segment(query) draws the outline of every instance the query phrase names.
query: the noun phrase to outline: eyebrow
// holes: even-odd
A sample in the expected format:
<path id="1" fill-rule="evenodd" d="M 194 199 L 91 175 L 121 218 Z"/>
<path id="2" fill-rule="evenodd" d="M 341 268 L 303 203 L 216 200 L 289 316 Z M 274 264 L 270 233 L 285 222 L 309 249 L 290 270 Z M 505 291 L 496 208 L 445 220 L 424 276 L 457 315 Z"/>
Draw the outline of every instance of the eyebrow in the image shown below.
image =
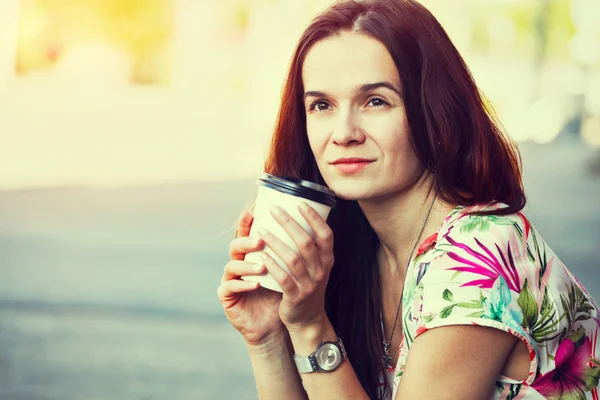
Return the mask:
<path id="1" fill-rule="evenodd" d="M 362 93 L 370 91 L 379 88 L 386 88 L 395 92 L 398 96 L 402 97 L 401 91 L 392 84 L 388 82 L 383 81 L 381 82 L 372 83 L 364 84 L 359 86 L 352 91 L 355 93 Z M 308 91 L 304 93 L 304 99 L 311 97 L 327 97 L 326 92 L 316 91 Z"/>

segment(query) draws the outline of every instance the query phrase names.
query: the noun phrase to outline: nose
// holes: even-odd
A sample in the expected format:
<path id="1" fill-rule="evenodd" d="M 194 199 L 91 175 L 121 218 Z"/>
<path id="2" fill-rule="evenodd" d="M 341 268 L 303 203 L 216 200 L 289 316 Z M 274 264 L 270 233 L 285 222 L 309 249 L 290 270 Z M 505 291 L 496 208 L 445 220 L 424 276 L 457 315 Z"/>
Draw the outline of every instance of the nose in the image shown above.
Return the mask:
<path id="1" fill-rule="evenodd" d="M 365 135 L 358 122 L 358 118 L 353 111 L 347 111 L 338 115 L 331 138 L 333 143 L 340 146 L 346 146 L 360 144 L 365 141 Z"/>

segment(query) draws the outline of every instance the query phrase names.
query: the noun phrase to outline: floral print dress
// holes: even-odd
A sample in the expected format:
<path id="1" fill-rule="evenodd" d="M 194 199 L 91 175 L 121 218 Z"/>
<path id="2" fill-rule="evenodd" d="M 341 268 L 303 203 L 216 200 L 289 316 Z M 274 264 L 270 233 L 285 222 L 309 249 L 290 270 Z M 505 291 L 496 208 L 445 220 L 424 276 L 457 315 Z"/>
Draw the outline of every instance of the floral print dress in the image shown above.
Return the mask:
<path id="1" fill-rule="evenodd" d="M 471 212 L 484 209 L 498 209 L 507 205 L 498 203 L 486 206 L 458 207 L 451 212 L 438 231 L 423 242 L 407 271 L 403 296 L 403 334 L 397 366 L 387 371 L 394 387 L 387 391 L 394 399 L 411 346 L 418 336 L 429 329 L 451 325 L 479 325 L 499 329 L 515 336 L 526 344 L 530 354 L 529 374 L 525 380 L 519 381 L 500 376 L 492 399 L 566 399 L 599 400 L 600 358 L 600 311 L 591 296 L 551 250 L 522 213 L 504 216 L 472 216 Z"/>

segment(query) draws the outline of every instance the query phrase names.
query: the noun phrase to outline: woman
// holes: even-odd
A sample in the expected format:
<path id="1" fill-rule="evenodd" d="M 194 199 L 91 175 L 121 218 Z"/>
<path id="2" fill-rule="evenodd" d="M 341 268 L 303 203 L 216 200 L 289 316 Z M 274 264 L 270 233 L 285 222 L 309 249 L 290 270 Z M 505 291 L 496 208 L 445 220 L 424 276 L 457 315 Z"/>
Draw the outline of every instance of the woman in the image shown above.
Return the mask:
<path id="1" fill-rule="evenodd" d="M 244 335 L 261 399 L 517 399 L 598 399 L 598 380 L 600 376 L 599 308 L 520 212 L 525 205 L 518 151 L 495 124 L 464 62 L 438 22 L 424 7 L 412 0 L 339 1 L 317 17 L 305 31 L 297 46 L 283 91 L 283 99 L 265 171 L 271 174 L 307 179 L 333 188 L 340 200 L 326 223 L 311 208 L 299 210 L 316 234 L 314 239 L 281 209 L 273 208 L 273 215 L 299 246 L 298 255 L 267 231 L 248 238 L 253 215 L 247 211 L 242 214 L 218 294 L 230 323 Z M 288 264 L 289 275 L 268 256 L 261 267 L 243 261 L 244 255 L 268 246 Z M 282 287 L 283 295 L 239 279 L 242 275 L 261 274 L 268 271 Z"/>

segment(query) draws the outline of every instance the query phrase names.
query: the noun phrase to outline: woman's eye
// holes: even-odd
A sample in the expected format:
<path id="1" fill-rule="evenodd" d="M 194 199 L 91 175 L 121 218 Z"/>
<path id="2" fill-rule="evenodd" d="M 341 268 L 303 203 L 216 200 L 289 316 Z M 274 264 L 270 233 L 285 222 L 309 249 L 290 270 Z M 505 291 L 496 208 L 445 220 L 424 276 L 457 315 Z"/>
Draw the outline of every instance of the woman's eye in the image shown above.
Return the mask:
<path id="1" fill-rule="evenodd" d="M 368 105 L 375 107 L 378 107 L 383 106 L 388 104 L 380 98 L 374 98 L 369 101 Z"/>
<path id="2" fill-rule="evenodd" d="M 325 111 L 329 108 L 329 104 L 323 101 L 316 101 L 308 108 L 311 110 L 321 111 Z"/>

